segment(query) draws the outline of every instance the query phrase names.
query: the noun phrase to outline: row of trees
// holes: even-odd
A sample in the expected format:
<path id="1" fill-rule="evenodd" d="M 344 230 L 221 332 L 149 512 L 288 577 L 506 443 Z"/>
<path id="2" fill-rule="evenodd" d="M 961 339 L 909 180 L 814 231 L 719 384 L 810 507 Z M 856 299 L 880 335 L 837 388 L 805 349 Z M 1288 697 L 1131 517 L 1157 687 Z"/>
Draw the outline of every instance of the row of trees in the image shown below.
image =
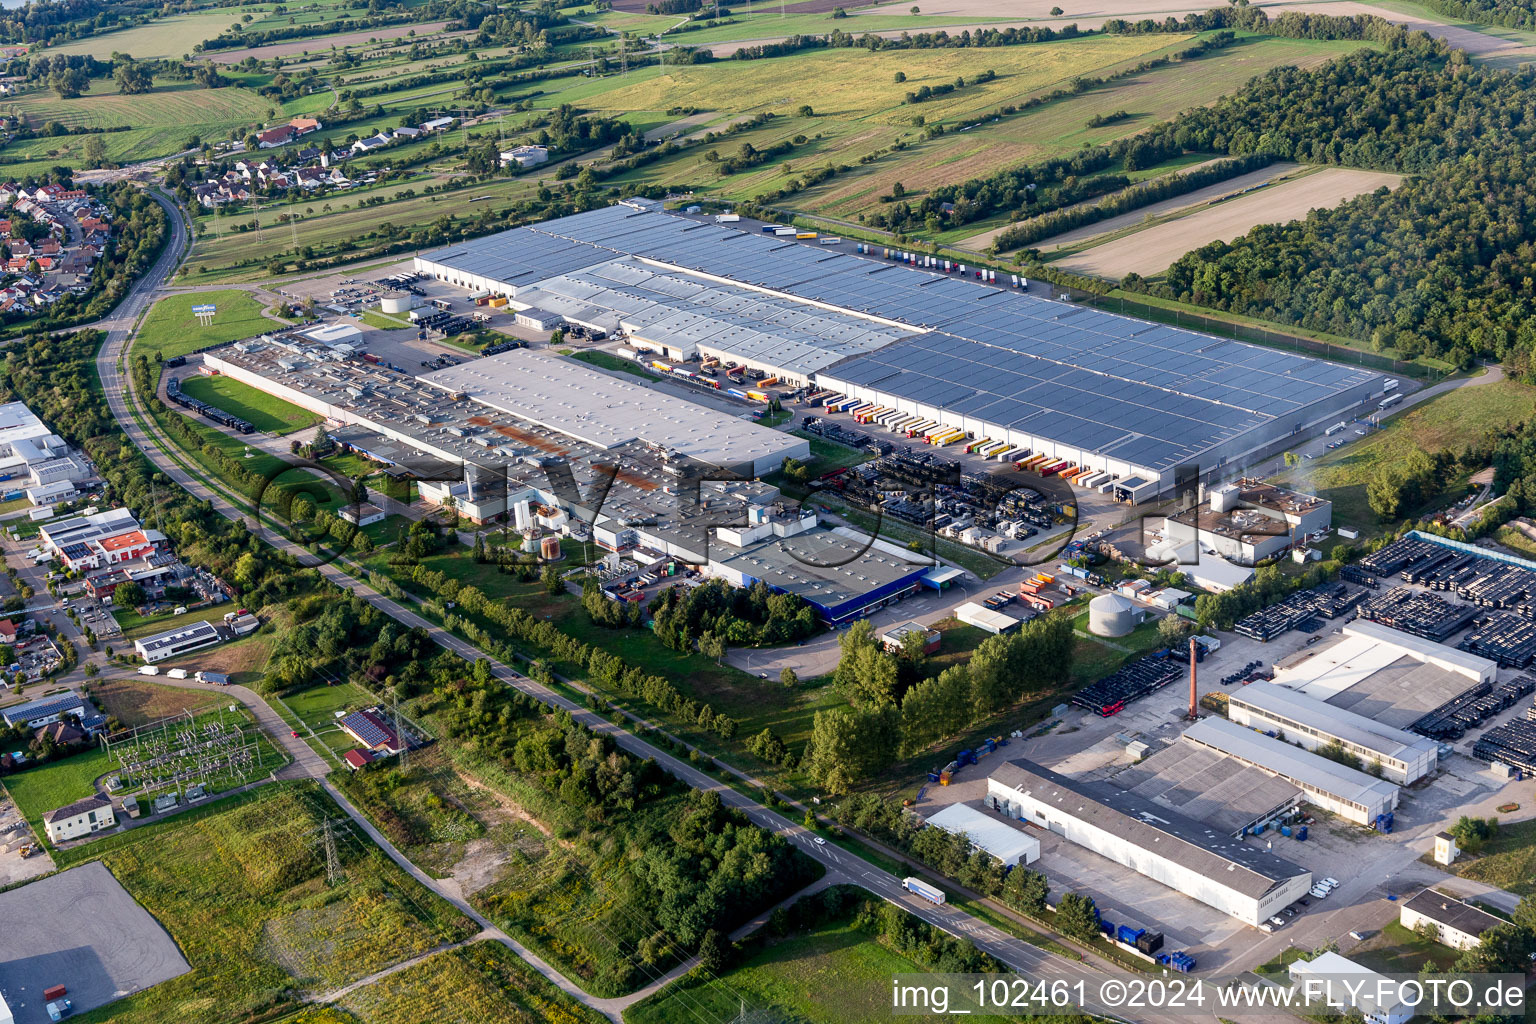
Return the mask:
<path id="1" fill-rule="evenodd" d="M 524 643 L 543 656 L 549 656 L 587 672 L 593 681 L 605 689 L 641 700 L 688 723 L 727 739 L 734 737 L 739 727 L 738 721 L 682 694 L 669 680 L 629 665 L 598 647 L 579 641 L 560 630 L 549 620 L 536 618 L 527 611 L 487 597 L 483 592 L 440 571 L 419 564 L 411 568 L 407 578 L 442 602 L 456 602 L 456 614 L 445 616 L 445 621 L 465 634 L 471 642 L 510 661 L 517 653 L 505 643 L 508 638 Z M 392 585 L 382 574 L 372 573 L 369 581 L 389 590 Z M 498 628 L 500 634 L 492 634 L 482 623 Z"/>
<path id="2" fill-rule="evenodd" d="M 833 680 L 852 707 L 818 712 L 814 718 L 812 736 L 799 762 L 822 789 L 843 795 L 889 765 L 893 749 L 909 757 L 942 740 L 971 728 L 1024 698 L 1063 683 L 1071 673 L 1073 644 L 1070 619 L 1063 615 L 1044 615 L 1026 624 L 1015 633 L 987 638 L 965 664 L 952 666 L 929 679 L 921 654 L 921 634 L 908 634 L 899 653 L 884 652 L 867 622 L 855 623 L 840 638 L 842 653 Z"/>
<path id="3" fill-rule="evenodd" d="M 694 791 L 661 771 L 653 761 L 640 761 L 619 749 L 611 739 L 584 728 L 563 711 L 557 711 L 476 671 L 472 677 L 437 686 L 422 702 L 422 709 L 440 725 L 441 738 L 497 762 L 580 816 L 601 824 L 605 847 L 603 874 L 618 898 L 637 905 L 651 921 L 660 942 L 694 950 L 706 944 L 718 947 L 718 935 L 809 882 L 815 867 L 780 838 L 753 826 L 740 812 L 723 806 L 718 793 Z M 542 929 L 543 921 L 515 887 L 499 887 L 486 893 L 488 909 L 495 917 Z M 636 979 L 638 967 L 626 960 L 597 986 L 608 991 L 627 991 Z"/>
<path id="4" fill-rule="evenodd" d="M 1015 249 L 1086 224 L 1091 224 L 1169 198 L 1187 193 L 1267 166 L 1272 160 L 1268 155 L 1254 154 L 1214 162 L 1182 173 L 1166 175 L 1117 191 L 1096 203 L 1079 205 L 1034 217 L 1011 226 L 996 236 L 995 245 L 1000 252 Z"/>

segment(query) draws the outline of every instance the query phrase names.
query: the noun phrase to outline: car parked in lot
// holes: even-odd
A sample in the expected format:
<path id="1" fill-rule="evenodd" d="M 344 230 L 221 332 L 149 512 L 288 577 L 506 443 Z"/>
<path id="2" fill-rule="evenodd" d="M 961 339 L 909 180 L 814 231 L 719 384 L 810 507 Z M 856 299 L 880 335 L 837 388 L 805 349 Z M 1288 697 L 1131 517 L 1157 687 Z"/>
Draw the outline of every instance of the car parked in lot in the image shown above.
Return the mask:
<path id="1" fill-rule="evenodd" d="M 1320 886 L 1316 886 L 1310 890 L 1310 895 L 1317 899 L 1324 899 L 1329 895 L 1330 890 Z"/>

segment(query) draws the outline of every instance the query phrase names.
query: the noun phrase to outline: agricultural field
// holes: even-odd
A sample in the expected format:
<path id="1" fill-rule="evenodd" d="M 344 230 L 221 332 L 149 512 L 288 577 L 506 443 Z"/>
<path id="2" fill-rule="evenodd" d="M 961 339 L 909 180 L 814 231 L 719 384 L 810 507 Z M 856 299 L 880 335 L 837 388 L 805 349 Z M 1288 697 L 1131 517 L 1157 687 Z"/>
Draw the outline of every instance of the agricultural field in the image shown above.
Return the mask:
<path id="1" fill-rule="evenodd" d="M 217 291 L 175 295 L 160 300 L 148 311 L 133 347 L 153 363 L 157 353 L 164 358 L 190 354 L 207 346 L 254 336 L 280 325 L 261 314 L 265 305 L 245 290 L 229 289 Z M 210 326 L 202 327 L 191 311 L 193 306 L 208 303 L 216 305 L 217 311 Z"/>
<path id="2" fill-rule="evenodd" d="M 93 79 L 90 92 L 77 98 L 61 99 L 54 92 L 37 89 L 6 98 L 6 107 L 23 115 L 38 129 L 50 120 L 70 127 L 130 128 L 101 135 L 108 161 L 128 163 L 164 157 L 183 150 L 195 136 L 206 141 L 227 138 L 231 133 L 268 120 L 275 112 L 272 103 L 249 90 L 235 87 L 206 90 L 187 82 L 157 80 L 153 93 L 133 96 L 119 95 L 111 80 Z M 35 138 L 11 143 L 0 150 L 0 169 L 7 177 L 47 171 L 52 165 L 67 162 L 88 170 L 83 158 L 86 135 Z"/>
<path id="3" fill-rule="evenodd" d="M 1278 162 L 1256 171 L 1236 176 L 1184 194 L 1140 207 L 1125 213 L 1076 228 L 1034 243 L 1033 247 L 1048 255 L 1055 252 L 1080 249 L 1097 243 L 1095 239 L 1141 230 L 1146 222 L 1165 218 L 1219 199 L 1231 193 L 1286 177 L 1302 170 L 1301 164 Z M 965 240 L 963 244 L 968 248 L 983 250 L 1004 227 Z M 1082 205 L 1092 206 L 1097 200 Z"/>
<path id="4" fill-rule="evenodd" d="M 181 386 L 183 393 L 248 421 L 259 431 L 277 434 L 286 434 L 313 426 L 322 419 L 315 414 L 283 400 L 267 394 L 239 381 L 221 375 L 217 377 L 194 376 L 183 379 Z"/>
<path id="5" fill-rule="evenodd" d="M 127 53 L 141 60 L 178 56 L 191 52 L 198 43 L 218 35 L 239 19 L 239 14 L 229 9 L 212 9 L 181 14 L 155 19 L 146 24 L 76 40 L 63 41 L 48 48 L 51 54 L 105 56 L 114 51 Z M 253 11 L 259 8 L 241 8 L 241 11 Z"/>
<path id="6" fill-rule="evenodd" d="M 216 694 L 150 682 L 140 677 L 123 676 L 99 679 L 92 682 L 89 694 L 105 714 L 131 728 L 191 709 L 196 710 L 218 701 Z"/>
<path id="7" fill-rule="evenodd" d="M 1169 268 L 1181 255 L 1212 242 L 1233 240 L 1259 225 L 1303 219 L 1310 210 L 1332 208 L 1365 193 L 1398 185 L 1403 176 L 1388 172 L 1329 167 L 1263 188 L 1256 192 L 1193 212 L 1082 250 L 1054 262 L 1056 267 L 1077 273 L 1117 280 L 1132 272 L 1149 277 Z"/>
<path id="8" fill-rule="evenodd" d="M 195 1024 L 213 1024 L 297 1005 L 297 994 L 307 989 L 328 991 L 444 943 L 472 935 L 474 925 L 399 869 L 360 833 L 345 828 L 337 847 L 343 876 L 335 886 L 327 886 L 325 856 L 312 841 L 322 819 L 345 817 L 314 784 L 277 783 L 261 789 L 257 796 L 220 812 L 183 823 L 174 818 L 113 840 L 101 859 L 134 898 L 166 928 L 194 969 L 189 975 L 128 996 L 112 1006 L 114 1024 L 157 1024 L 170 1018 Z"/>
<path id="9" fill-rule="evenodd" d="M 1305 460 L 1277 478 L 1287 485 L 1332 501 L 1335 521 L 1361 527 L 1368 533 L 1379 532 L 1381 525 L 1369 507 L 1365 486 L 1381 467 L 1399 461 L 1414 451 L 1433 452 L 1443 448 L 1458 450 L 1486 433 L 1527 419 L 1536 398 L 1536 388 L 1506 379 L 1485 383 L 1475 380 L 1390 417 L 1381 430 L 1311 460 Z M 1452 483 L 1446 494 L 1460 493 L 1465 480 Z"/>

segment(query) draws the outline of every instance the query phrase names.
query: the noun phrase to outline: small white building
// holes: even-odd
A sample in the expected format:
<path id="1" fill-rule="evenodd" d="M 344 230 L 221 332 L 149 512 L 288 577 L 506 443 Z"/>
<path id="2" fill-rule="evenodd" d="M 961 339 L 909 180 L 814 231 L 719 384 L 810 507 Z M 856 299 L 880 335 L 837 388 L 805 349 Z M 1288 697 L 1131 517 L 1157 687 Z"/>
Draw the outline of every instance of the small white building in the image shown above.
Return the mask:
<path id="1" fill-rule="evenodd" d="M 356 345 L 362 337 L 362 331 L 354 325 L 337 322 L 322 325 L 303 332 L 304 337 L 312 341 L 332 347 L 343 344 Z"/>
<path id="2" fill-rule="evenodd" d="M 135 650 L 147 665 L 222 643 L 223 636 L 214 625 L 206 621 L 198 621 L 186 626 L 154 636 L 135 640 Z"/>
<path id="3" fill-rule="evenodd" d="M 359 527 L 365 527 L 383 521 L 386 517 L 385 511 L 372 503 L 364 502 L 355 507 L 350 505 L 341 509 L 336 513 L 338 518 Z"/>
<path id="4" fill-rule="evenodd" d="M 560 314 L 533 307 L 529 307 L 515 313 L 514 320 L 517 325 L 536 330 L 552 330 L 560 326 L 565 322 L 565 318 Z"/>
<path id="5" fill-rule="evenodd" d="M 548 162 L 549 154 L 547 147 L 532 145 L 517 147 L 509 151 L 500 152 L 501 163 L 504 167 L 514 163 L 521 168 L 536 166 Z"/>
<path id="6" fill-rule="evenodd" d="M 926 819 L 927 824 L 951 834 L 963 834 L 976 847 L 995 857 L 1006 867 L 1032 864 L 1040 857 L 1040 844 L 1038 839 L 998 817 L 963 803 L 957 803 L 944 808 Z"/>
<path id="7" fill-rule="evenodd" d="M 962 623 L 974 626 L 995 635 L 1010 632 L 1018 628 L 1023 621 L 1012 616 L 987 608 L 977 602 L 967 602 L 955 608 L 954 617 Z"/>
<path id="8" fill-rule="evenodd" d="M 45 828 L 50 841 L 57 843 L 75 839 L 85 835 L 115 826 L 116 822 L 110 799 L 105 796 L 97 794 L 47 813 L 44 817 Z"/>
<path id="9" fill-rule="evenodd" d="M 1426 923 L 1434 927 L 1436 941 L 1456 949 L 1466 950 L 1476 947 L 1485 931 L 1504 922 L 1497 917 L 1452 897 L 1427 888 L 1400 907 L 1400 923 L 1406 928 L 1417 931 L 1420 926 Z"/>
<path id="10" fill-rule="evenodd" d="M 1358 1010 L 1369 1024 L 1406 1024 L 1415 1014 L 1414 1007 L 1398 1002 L 1382 1006 L 1375 996 L 1383 988 L 1391 988 L 1387 977 L 1329 950 L 1310 961 L 1298 960 L 1289 965 L 1289 975 L 1293 984 L 1307 1001 L 1318 1004 L 1330 1003 L 1337 1007 L 1349 1006 Z M 1352 991 L 1360 993 L 1358 1000 L 1351 998 Z"/>

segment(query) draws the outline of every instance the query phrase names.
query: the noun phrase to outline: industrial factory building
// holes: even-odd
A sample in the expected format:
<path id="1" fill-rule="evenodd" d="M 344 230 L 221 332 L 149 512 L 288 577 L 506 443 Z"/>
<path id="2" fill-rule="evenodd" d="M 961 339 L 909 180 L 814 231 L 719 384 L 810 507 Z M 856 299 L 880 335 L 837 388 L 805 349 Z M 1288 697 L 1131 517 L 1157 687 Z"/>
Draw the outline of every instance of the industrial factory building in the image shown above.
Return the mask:
<path id="1" fill-rule="evenodd" d="M 1221 718 L 1206 718 L 1194 724 L 1183 735 L 1181 743 L 1205 748 L 1272 775 L 1299 789 L 1308 803 L 1361 825 L 1370 825 L 1396 808 L 1400 790 L 1394 784 Z"/>
<path id="2" fill-rule="evenodd" d="M 1304 795 L 1295 785 L 1207 746 L 1181 742 L 1165 747 L 1112 777 L 1112 783 L 1138 798 L 1145 799 L 1215 828 L 1222 834 L 1236 838 L 1294 812 Z"/>
<path id="3" fill-rule="evenodd" d="M 1496 681 L 1497 665 L 1492 660 L 1396 630 L 1372 621 L 1358 619 L 1343 627 L 1339 638 L 1304 650 L 1276 664 L 1275 682 L 1335 707 L 1405 730 L 1420 718 L 1482 683 Z"/>
<path id="4" fill-rule="evenodd" d="M 1358 756 L 1366 766 L 1379 762 L 1384 777 L 1400 785 L 1407 785 L 1432 772 L 1436 768 L 1438 747 L 1434 742 L 1272 682 L 1257 681 L 1231 694 L 1228 704 L 1228 716 L 1235 724 L 1282 734 L 1284 739 L 1312 750 L 1338 742 L 1345 752 Z"/>
<path id="5" fill-rule="evenodd" d="M 627 334 L 640 347 L 676 355 L 716 356 L 763 370 L 794 384 L 809 384 L 1110 474 L 1119 497 L 1138 502 L 1170 491 L 1182 474 L 1219 475 L 1382 394 L 1387 381 L 1379 374 L 1054 301 L 945 273 L 668 214 L 652 201 L 635 200 L 450 246 L 415 258 L 414 270 L 468 290 L 506 296 L 514 308 L 538 307 L 575 323 Z"/>
<path id="6" fill-rule="evenodd" d="M 1239 565 L 1250 566 L 1282 553 L 1294 545 L 1305 545 L 1308 537 L 1321 535 L 1331 528 L 1331 502 L 1258 481 L 1245 480 L 1238 484 L 1226 484 L 1210 491 L 1208 507 L 1198 505 L 1166 518 L 1164 541 L 1179 551 L 1195 547 L 1200 555 L 1214 554 Z"/>
<path id="7" fill-rule="evenodd" d="M 988 779 L 987 804 L 995 810 L 1048 829 L 1075 843 L 1255 927 L 1309 891 L 1311 872 L 1276 855 L 1232 839 L 1221 830 L 1138 795 L 1101 782 L 1078 782 L 1022 758 L 999 765 Z"/>

